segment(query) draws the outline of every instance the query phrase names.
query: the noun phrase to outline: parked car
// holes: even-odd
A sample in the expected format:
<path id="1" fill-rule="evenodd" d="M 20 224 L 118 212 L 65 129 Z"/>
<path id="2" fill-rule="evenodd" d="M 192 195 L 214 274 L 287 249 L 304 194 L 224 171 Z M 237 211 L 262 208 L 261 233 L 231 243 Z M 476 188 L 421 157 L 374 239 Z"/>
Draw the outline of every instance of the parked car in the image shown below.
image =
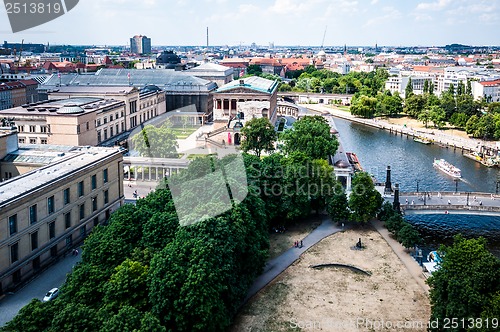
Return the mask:
<path id="1" fill-rule="evenodd" d="M 46 294 L 42 301 L 42 302 L 46 302 L 50 301 L 54 299 L 58 296 L 59 292 L 59 290 L 58 288 L 54 288 L 50 290 L 49 290 Z"/>

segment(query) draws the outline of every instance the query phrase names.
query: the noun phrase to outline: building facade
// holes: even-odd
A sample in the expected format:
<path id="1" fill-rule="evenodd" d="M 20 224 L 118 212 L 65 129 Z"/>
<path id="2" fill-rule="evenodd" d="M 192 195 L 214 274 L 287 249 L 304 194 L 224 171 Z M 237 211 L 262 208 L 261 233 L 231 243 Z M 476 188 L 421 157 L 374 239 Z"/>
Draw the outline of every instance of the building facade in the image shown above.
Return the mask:
<path id="1" fill-rule="evenodd" d="M 15 124 L 19 132 L 19 144 L 50 144 L 84 146 L 111 146 L 116 145 L 125 140 L 129 132 L 145 122 L 166 112 L 165 92 L 152 86 L 142 90 L 132 87 L 118 87 L 102 88 L 81 86 L 83 87 L 62 87 L 49 93 L 49 100 L 0 111 L 0 117 L 11 119 Z"/>
<path id="2" fill-rule="evenodd" d="M 135 35 L 134 37 L 130 38 L 130 43 L 131 53 L 138 54 L 150 54 L 151 52 L 151 39 L 145 36 L 139 35 Z"/>
<path id="3" fill-rule="evenodd" d="M 44 267 L 79 244 L 95 226 L 106 221 L 114 211 L 124 203 L 123 184 L 123 157 L 118 149 L 87 147 L 75 147 L 41 146 L 22 147 L 15 150 L 11 143 L 11 149 L 2 152 L 6 156 L 0 156 L 0 170 L 2 174 L 16 168 L 33 162 L 35 169 L 0 183 L 0 294 L 13 289 L 34 275 Z M 17 138 L 11 139 L 16 133 L 1 132 L 0 140 L 17 142 Z M 38 167 L 38 163 L 44 163 L 43 167 Z"/>

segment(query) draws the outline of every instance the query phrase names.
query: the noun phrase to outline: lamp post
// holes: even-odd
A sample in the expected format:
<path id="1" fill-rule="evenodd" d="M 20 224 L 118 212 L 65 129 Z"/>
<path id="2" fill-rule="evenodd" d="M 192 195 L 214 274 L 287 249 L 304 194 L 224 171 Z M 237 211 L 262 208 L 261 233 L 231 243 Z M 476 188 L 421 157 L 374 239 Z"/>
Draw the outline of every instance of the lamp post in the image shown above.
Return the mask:
<path id="1" fill-rule="evenodd" d="M 423 204 L 425 207 L 426 203 L 426 198 L 427 192 L 424 191 L 423 196 L 424 200 L 423 198 Z"/>
<path id="2" fill-rule="evenodd" d="M 455 193 L 458 193 L 458 179 L 456 178 L 454 179 L 455 183 Z"/>
<path id="3" fill-rule="evenodd" d="M 416 186 L 416 191 L 418 194 L 419 190 L 419 180 L 416 180 L 417 188 Z"/>
<path id="4" fill-rule="evenodd" d="M 471 193 L 467 192 L 467 204 L 466 204 L 468 207 L 469 203 L 469 194 Z"/>

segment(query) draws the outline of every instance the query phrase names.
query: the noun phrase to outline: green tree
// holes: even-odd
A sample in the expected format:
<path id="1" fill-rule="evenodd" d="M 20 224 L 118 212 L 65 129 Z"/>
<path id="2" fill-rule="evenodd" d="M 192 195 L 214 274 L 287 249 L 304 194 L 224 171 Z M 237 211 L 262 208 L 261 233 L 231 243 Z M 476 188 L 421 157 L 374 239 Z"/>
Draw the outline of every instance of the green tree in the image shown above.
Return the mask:
<path id="1" fill-rule="evenodd" d="M 277 135 L 274 127 L 268 119 L 264 117 L 260 118 L 254 118 L 246 122 L 244 126 L 241 130 L 243 137 L 241 144 L 241 149 L 245 152 L 253 151 L 260 158 L 262 151 L 270 152 L 274 150 L 274 145 L 277 138 Z"/>
<path id="2" fill-rule="evenodd" d="M 352 192 L 349 198 L 349 207 L 352 212 L 351 216 L 354 221 L 365 223 L 367 222 L 376 216 L 383 204 L 383 199 L 380 193 L 375 188 L 374 182 L 369 174 L 365 172 L 357 172 L 352 181 Z"/>
<path id="3" fill-rule="evenodd" d="M 425 79 L 423 89 L 423 93 L 425 94 L 429 93 L 429 82 L 430 81 L 426 80 Z"/>
<path id="4" fill-rule="evenodd" d="M 133 148 L 138 151 L 143 156 L 161 158 L 174 158 L 178 156 L 176 150 L 178 147 L 177 138 L 170 127 L 170 123 L 164 123 L 160 128 L 150 125 L 146 125 L 139 133 L 132 137 Z"/>
<path id="5" fill-rule="evenodd" d="M 246 76 L 260 76 L 262 73 L 263 72 L 262 69 L 259 65 L 253 64 L 251 65 L 249 65 L 246 70 Z"/>
<path id="6" fill-rule="evenodd" d="M 418 118 L 420 114 L 424 111 L 426 103 L 426 98 L 422 95 L 417 95 L 413 94 L 405 99 L 404 112 L 410 116 L 414 118 Z"/>
<path id="7" fill-rule="evenodd" d="M 427 282 L 431 287 L 430 294 L 432 308 L 431 313 L 431 320 L 439 319 L 441 326 L 435 331 L 442 331 L 444 318 L 456 318 L 457 320 L 481 317 L 482 312 L 488 308 L 495 295 L 500 289 L 500 260 L 494 256 L 488 251 L 485 238 L 471 239 L 466 239 L 457 234 L 454 239 L 454 243 L 450 246 L 441 246 L 440 251 L 444 254 L 438 270 L 434 272 Z M 460 327 L 449 331 L 463 331 Z"/>
<path id="8" fill-rule="evenodd" d="M 434 126 L 440 129 L 444 126 L 446 116 L 445 112 L 440 106 L 434 105 L 430 107 L 429 111 L 430 119 L 434 124 Z"/>
<path id="9" fill-rule="evenodd" d="M 411 78 L 411 76 L 408 80 L 407 84 L 405 88 L 405 99 L 406 99 L 410 97 L 414 94 L 413 89 L 413 84 Z"/>
<path id="10" fill-rule="evenodd" d="M 306 156 L 312 160 L 317 159 L 327 159 L 329 155 L 334 155 L 338 147 L 338 142 L 335 136 L 330 133 L 330 127 L 325 118 L 318 116 L 307 116 L 300 119 L 294 123 L 292 129 L 284 132 L 281 136 L 281 138 L 284 143 L 284 151 L 288 154 L 295 152 L 303 152 Z"/>
<path id="11" fill-rule="evenodd" d="M 412 225 L 407 222 L 403 222 L 398 232 L 397 233 L 397 238 L 400 243 L 407 249 L 413 247 L 421 242 L 421 238 L 419 233 Z"/>
<path id="12" fill-rule="evenodd" d="M 364 95 L 362 95 L 358 98 L 352 98 L 350 110 L 352 115 L 360 116 L 366 118 L 372 118 L 375 113 L 377 105 L 377 98 Z"/>
<path id="13" fill-rule="evenodd" d="M 335 194 L 330 196 L 327 200 L 327 212 L 333 221 L 338 222 L 348 220 L 350 214 L 349 209 L 348 200 L 346 194 L 342 191 L 338 192 L 335 192 Z"/>

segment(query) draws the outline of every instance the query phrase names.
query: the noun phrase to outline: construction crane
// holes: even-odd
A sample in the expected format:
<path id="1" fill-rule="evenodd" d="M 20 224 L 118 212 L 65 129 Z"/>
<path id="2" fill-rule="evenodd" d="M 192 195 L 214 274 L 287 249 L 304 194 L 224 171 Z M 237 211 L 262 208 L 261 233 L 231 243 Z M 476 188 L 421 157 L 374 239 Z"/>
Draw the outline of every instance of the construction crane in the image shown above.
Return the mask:
<path id="1" fill-rule="evenodd" d="M 323 50 L 324 43 L 326 35 L 327 30 L 327 26 L 325 26 L 324 34 L 323 37 L 321 45 L 321 50 Z"/>

